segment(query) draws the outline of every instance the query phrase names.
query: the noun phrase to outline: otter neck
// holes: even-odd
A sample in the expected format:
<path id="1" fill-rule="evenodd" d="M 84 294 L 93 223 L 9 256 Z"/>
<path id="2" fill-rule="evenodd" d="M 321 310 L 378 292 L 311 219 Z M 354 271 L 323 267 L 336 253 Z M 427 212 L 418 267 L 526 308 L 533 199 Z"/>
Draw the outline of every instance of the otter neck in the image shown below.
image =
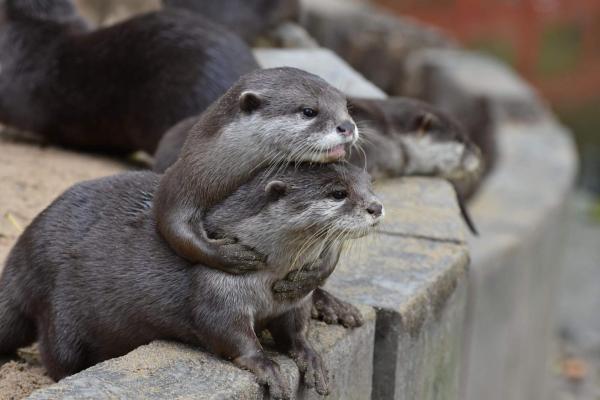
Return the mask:
<path id="1" fill-rule="evenodd" d="M 262 151 L 263 146 L 259 141 L 259 134 L 254 127 L 236 127 L 232 123 L 219 133 L 211 137 L 211 143 L 204 143 L 200 145 L 194 144 L 187 146 L 189 150 L 184 152 L 181 159 L 175 164 L 176 170 L 185 172 L 181 174 L 182 181 L 192 175 L 194 181 L 189 183 L 194 185 L 196 196 L 200 196 L 199 201 L 207 207 L 212 206 L 232 193 L 240 186 L 250 180 L 261 166 L 267 166 L 267 157 Z M 193 168 L 193 174 L 189 174 L 189 168 Z M 202 147 L 202 151 L 192 151 Z"/>
<path id="2" fill-rule="evenodd" d="M 271 270 L 282 276 L 293 270 L 300 269 L 313 262 L 317 261 L 325 249 L 333 244 L 333 240 L 324 241 L 302 231 L 289 231 L 282 227 L 285 223 L 270 216 L 263 217 L 259 214 L 246 220 L 241 224 L 231 225 L 225 235 L 237 237 L 243 243 L 268 256 L 267 261 Z"/>

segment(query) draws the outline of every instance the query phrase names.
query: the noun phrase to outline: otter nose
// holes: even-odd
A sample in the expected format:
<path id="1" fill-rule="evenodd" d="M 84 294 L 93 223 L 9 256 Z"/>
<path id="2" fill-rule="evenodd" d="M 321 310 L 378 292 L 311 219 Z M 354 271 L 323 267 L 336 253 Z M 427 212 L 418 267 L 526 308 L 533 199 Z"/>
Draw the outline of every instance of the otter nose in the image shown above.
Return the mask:
<path id="1" fill-rule="evenodd" d="M 379 202 L 375 201 L 368 205 L 367 210 L 367 212 L 375 217 L 379 217 L 382 215 L 383 209 L 383 205 Z"/>
<path id="2" fill-rule="evenodd" d="M 349 136 L 353 135 L 354 131 L 354 124 L 350 121 L 345 121 L 337 127 L 337 132 L 341 134 L 343 136 Z"/>

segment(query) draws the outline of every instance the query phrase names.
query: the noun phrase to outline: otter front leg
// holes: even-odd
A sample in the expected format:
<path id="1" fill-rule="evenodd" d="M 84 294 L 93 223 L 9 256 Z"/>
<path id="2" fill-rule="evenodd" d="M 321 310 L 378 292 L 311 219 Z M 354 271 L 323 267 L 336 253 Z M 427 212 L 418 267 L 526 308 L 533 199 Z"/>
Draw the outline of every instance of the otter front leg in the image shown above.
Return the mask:
<path id="1" fill-rule="evenodd" d="M 238 367 L 250 371 L 256 376 L 259 383 L 268 387 L 271 398 L 285 400 L 290 399 L 290 392 L 287 382 L 284 378 L 277 363 L 267 357 L 253 329 L 250 318 L 237 318 L 225 329 L 217 329 L 219 324 L 208 324 L 204 323 L 198 329 L 197 333 L 201 343 L 222 357 L 233 361 Z"/>
<path id="2" fill-rule="evenodd" d="M 309 388 L 314 388 L 320 395 L 324 395 L 328 394 L 328 372 L 319 354 L 315 351 L 306 338 L 306 334 L 310 317 L 310 301 L 306 301 L 300 306 L 295 308 L 272 321 L 268 324 L 268 328 L 273 338 L 278 349 L 283 352 L 287 352 L 295 362 L 302 376 L 305 386 Z"/>
<path id="3" fill-rule="evenodd" d="M 356 307 L 335 297 L 323 289 L 319 288 L 331 274 L 338 262 L 341 251 L 341 245 L 336 245 L 324 252 L 316 265 L 310 266 L 305 266 L 299 270 L 288 273 L 285 278 L 275 283 L 272 288 L 276 299 L 281 300 L 298 300 L 309 294 L 314 289 L 313 296 L 312 317 L 323 321 L 329 324 L 335 324 L 339 323 L 348 328 L 361 326 L 364 322 L 362 315 Z"/>
<path id="4" fill-rule="evenodd" d="M 194 263 L 199 263 L 209 267 L 233 274 L 238 274 L 258 270 L 266 267 L 263 257 L 251 249 L 230 239 L 211 239 L 204 228 L 202 218 L 203 210 L 190 207 L 175 207 L 161 212 L 157 217 L 158 229 L 173 250 L 182 257 Z"/>

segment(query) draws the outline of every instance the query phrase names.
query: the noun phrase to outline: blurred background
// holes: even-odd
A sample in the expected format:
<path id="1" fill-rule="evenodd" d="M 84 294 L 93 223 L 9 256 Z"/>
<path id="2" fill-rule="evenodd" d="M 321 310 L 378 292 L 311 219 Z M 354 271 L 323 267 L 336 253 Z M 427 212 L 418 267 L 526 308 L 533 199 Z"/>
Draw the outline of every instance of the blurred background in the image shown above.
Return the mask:
<path id="1" fill-rule="evenodd" d="M 496 56 L 514 68 L 539 90 L 559 117 L 575 134 L 581 157 L 580 186 L 598 196 L 600 192 L 600 1 L 594 0 L 373 0 L 373 2 L 400 15 L 408 15 L 441 28 L 459 41 L 463 46 Z"/>
<path id="2" fill-rule="evenodd" d="M 463 46 L 495 56 L 512 66 L 536 88 L 561 120 L 574 133 L 581 161 L 577 187 L 570 202 L 562 281 L 559 301 L 560 315 L 556 338 L 557 351 L 555 389 L 560 399 L 600 399 L 600 66 L 600 0 L 371 0 L 379 5 L 399 15 L 409 16 L 441 28 L 459 41 Z"/>

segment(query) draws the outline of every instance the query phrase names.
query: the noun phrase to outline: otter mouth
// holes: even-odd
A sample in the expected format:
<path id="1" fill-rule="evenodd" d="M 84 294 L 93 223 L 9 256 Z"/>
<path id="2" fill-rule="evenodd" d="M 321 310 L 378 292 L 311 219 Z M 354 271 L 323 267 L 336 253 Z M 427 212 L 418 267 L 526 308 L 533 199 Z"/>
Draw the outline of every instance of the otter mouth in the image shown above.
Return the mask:
<path id="1" fill-rule="evenodd" d="M 343 159 L 346 155 L 346 143 L 340 144 L 324 150 L 319 151 L 319 154 L 322 159 L 328 161 L 337 161 Z"/>

